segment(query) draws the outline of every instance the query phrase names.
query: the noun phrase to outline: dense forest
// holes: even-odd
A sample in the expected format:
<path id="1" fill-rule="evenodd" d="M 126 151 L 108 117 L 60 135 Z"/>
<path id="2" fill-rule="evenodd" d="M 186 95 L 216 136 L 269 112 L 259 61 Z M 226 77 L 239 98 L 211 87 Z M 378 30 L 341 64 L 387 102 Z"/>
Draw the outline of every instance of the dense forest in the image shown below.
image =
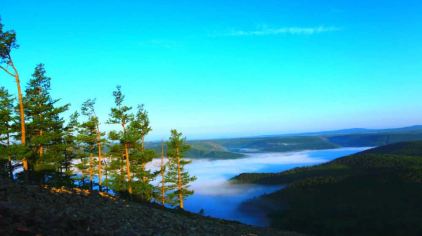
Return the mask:
<path id="1" fill-rule="evenodd" d="M 422 196 L 422 141 L 392 144 L 372 149 L 353 155 L 337 159 L 317 166 L 298 168 L 279 173 L 265 174 L 252 173 L 240 175 L 231 180 L 236 183 L 281 184 L 287 185 L 284 189 L 245 203 L 245 207 L 260 207 L 267 211 L 271 219 L 271 225 L 275 227 L 303 232 L 318 235 L 422 235 L 422 209 L 419 200 Z"/>
<path id="2" fill-rule="evenodd" d="M 33 73 L 23 90 L 17 66 L 12 58 L 12 51 L 17 49 L 16 33 L 12 30 L 6 30 L 0 22 L 0 68 L 4 79 L 12 78 L 16 81 L 17 91 L 17 98 L 12 95 L 8 88 L 0 87 L 0 158 L 6 161 L 8 174 L 12 180 L 25 181 L 61 186 L 73 186 L 112 193 L 149 202 L 153 201 L 183 208 L 184 199 L 194 193 L 189 188 L 189 184 L 196 179 L 186 171 L 185 166 L 191 162 L 184 157 L 190 147 L 181 133 L 174 129 L 170 133 L 169 141 L 160 144 L 161 148 L 158 152 L 145 146 L 145 137 L 152 131 L 148 113 L 143 104 L 139 104 L 135 108 L 127 104 L 121 87 L 117 85 L 113 95 L 115 103 L 110 105 L 109 118 L 97 117 L 95 98 L 88 99 L 65 120 L 64 114 L 72 109 L 70 104 L 59 105 L 60 99 L 51 96 L 51 85 L 54 81 L 49 77 L 44 64 L 36 65 Z M 146 167 L 156 156 L 161 158 L 159 171 L 152 171 Z M 119 128 L 106 133 L 100 128 L 102 124 L 112 124 Z"/>

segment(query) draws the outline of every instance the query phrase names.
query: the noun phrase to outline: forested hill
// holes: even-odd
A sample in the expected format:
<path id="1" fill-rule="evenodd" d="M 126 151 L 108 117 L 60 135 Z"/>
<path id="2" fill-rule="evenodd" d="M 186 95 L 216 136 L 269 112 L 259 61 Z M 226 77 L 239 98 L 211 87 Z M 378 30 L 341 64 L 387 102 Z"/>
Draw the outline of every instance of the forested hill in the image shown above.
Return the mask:
<path id="1" fill-rule="evenodd" d="M 280 173 L 268 174 L 243 174 L 235 178 L 233 182 L 242 183 L 278 184 L 286 184 L 286 188 L 245 204 L 246 207 L 260 207 L 267 211 L 270 215 L 272 226 L 292 230 L 297 230 L 314 235 L 422 235 L 422 206 L 419 201 L 422 197 L 422 141 L 393 144 L 373 149 L 349 156 L 337 159 L 325 164 L 304 168 L 298 168 Z"/>
<path id="2" fill-rule="evenodd" d="M 244 157 L 242 153 L 265 152 L 284 152 L 308 150 L 331 149 L 345 147 L 372 147 L 407 141 L 415 141 L 422 140 L 422 126 L 412 126 L 403 128 L 389 129 L 352 129 L 311 133 L 295 134 L 271 136 L 223 139 L 203 140 L 188 141 L 192 148 L 187 152 L 186 156 L 190 158 L 207 158 L 222 159 Z M 160 153 L 160 143 L 156 142 L 147 143 L 148 147 L 155 149 L 157 153 Z"/>

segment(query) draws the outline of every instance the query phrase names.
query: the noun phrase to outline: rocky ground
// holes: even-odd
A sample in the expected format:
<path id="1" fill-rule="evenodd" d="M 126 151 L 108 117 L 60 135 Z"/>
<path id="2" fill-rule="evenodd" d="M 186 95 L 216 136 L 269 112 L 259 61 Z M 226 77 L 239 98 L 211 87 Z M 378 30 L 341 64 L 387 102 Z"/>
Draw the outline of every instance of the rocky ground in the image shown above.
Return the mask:
<path id="1" fill-rule="evenodd" d="M 0 176 L 0 235 L 202 235 L 278 235 L 295 236 L 299 234 L 249 226 L 234 222 L 206 217 L 178 210 L 165 209 L 151 204 L 143 204 L 116 198 L 112 196 L 85 190 L 32 185 L 22 185 L 14 183 Z"/>

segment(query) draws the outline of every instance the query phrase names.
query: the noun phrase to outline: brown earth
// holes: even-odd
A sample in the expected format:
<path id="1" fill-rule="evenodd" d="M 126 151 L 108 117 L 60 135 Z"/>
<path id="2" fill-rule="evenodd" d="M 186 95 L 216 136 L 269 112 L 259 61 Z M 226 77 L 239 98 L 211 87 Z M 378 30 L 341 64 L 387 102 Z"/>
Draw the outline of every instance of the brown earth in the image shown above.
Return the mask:
<path id="1" fill-rule="evenodd" d="M 151 204 L 139 203 L 118 198 L 105 194 L 85 190 L 65 188 L 54 188 L 46 186 L 16 184 L 0 176 L 0 235 L 198 235 L 202 236 L 207 235 L 271 235 L 300 236 L 296 233 L 279 231 L 273 229 L 253 227 L 235 222 L 211 218 L 179 210 L 168 209 Z"/>

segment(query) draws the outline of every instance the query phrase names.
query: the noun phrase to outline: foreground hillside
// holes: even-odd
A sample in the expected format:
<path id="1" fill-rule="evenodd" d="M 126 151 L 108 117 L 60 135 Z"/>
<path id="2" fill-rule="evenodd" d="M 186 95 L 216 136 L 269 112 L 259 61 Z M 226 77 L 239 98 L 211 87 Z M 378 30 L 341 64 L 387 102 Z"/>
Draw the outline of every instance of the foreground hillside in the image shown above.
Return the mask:
<path id="1" fill-rule="evenodd" d="M 266 209 L 271 219 L 271 226 L 318 235 L 422 235 L 422 205 L 420 201 L 422 197 L 422 142 L 408 142 L 388 145 L 353 155 L 337 159 L 328 163 L 312 167 L 298 168 L 285 172 L 270 174 L 243 174 L 233 179 L 238 183 L 287 184 L 286 188 L 277 192 L 262 197 L 246 204 L 245 207 L 258 207 Z"/>
<path id="2" fill-rule="evenodd" d="M 85 190 L 62 188 L 42 187 L 34 185 L 18 185 L 2 177 L 0 177 L 0 235 L 289 235 L 293 236 L 299 234 L 276 231 L 270 229 L 256 228 L 238 223 L 210 218 L 177 210 L 171 210 L 149 204 L 136 203 Z"/>

